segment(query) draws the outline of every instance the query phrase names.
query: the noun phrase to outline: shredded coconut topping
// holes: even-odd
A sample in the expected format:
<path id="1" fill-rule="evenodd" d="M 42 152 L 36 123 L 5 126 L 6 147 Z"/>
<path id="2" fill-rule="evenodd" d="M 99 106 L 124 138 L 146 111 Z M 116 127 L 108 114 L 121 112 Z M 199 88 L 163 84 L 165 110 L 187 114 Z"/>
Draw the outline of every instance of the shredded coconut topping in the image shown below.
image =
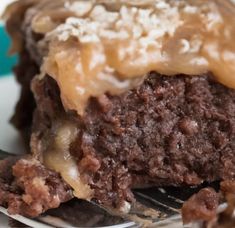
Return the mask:
<path id="1" fill-rule="evenodd" d="M 235 41 L 235 5 L 229 0 L 213 0 L 209 1 L 199 0 L 117 0 L 57 0 L 54 4 L 47 0 L 35 1 L 35 8 L 40 8 L 40 13 L 35 16 L 32 23 L 32 27 L 35 32 L 44 34 L 44 39 L 38 42 L 38 47 L 48 45 L 48 53 L 44 60 L 42 71 L 54 78 L 60 87 L 63 104 L 66 108 L 75 110 L 82 115 L 85 109 L 88 100 L 91 96 L 96 97 L 106 92 L 113 94 L 119 94 L 135 87 L 143 81 L 148 72 L 155 71 L 167 75 L 183 74 L 190 75 L 199 75 L 211 71 L 217 80 L 227 86 L 235 88 Z M 43 25 L 47 29 L 42 29 Z"/>
<path id="2" fill-rule="evenodd" d="M 118 12 L 109 11 L 104 5 L 98 5 L 94 4 L 91 8 L 91 2 L 83 2 L 65 3 L 66 7 L 75 11 L 82 17 L 71 17 L 67 19 L 65 23 L 58 26 L 57 28 L 47 35 L 47 37 L 58 36 L 59 40 L 64 41 L 68 40 L 72 36 L 76 37 L 82 43 L 101 42 L 101 39 L 122 40 L 132 38 L 141 40 L 144 36 L 145 41 L 149 43 L 159 43 L 155 41 L 166 35 L 173 36 L 176 29 L 183 23 L 180 18 L 180 13 L 176 5 L 160 1 L 150 1 L 156 3 L 155 5 L 151 5 L 151 8 L 138 8 L 134 6 L 121 5 Z M 83 17 L 89 10 L 90 12 L 85 18 Z M 84 10 L 85 8 L 85 13 L 81 14 Z M 146 45 L 144 41 L 144 47 Z"/>

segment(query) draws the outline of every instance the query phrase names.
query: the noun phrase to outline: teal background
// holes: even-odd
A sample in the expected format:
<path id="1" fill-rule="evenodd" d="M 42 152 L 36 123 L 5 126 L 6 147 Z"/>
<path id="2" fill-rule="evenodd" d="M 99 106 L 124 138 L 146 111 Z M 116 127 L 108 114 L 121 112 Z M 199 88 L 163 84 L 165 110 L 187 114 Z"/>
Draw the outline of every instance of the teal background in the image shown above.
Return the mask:
<path id="1" fill-rule="evenodd" d="M 4 26 L 0 24 L 0 77 L 4 77 L 3 76 L 11 73 L 12 71 L 12 67 L 16 64 L 17 60 L 17 57 L 15 56 L 10 56 L 8 55 L 8 51 L 10 47 L 10 39 L 4 28 Z"/>

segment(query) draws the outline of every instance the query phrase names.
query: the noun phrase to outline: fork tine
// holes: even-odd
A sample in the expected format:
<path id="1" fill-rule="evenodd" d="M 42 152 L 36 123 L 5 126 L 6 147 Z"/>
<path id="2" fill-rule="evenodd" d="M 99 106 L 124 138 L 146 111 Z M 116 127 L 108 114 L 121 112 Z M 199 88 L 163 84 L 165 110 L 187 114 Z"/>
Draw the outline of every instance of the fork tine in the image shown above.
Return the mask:
<path id="1" fill-rule="evenodd" d="M 169 192 L 162 188 L 151 188 L 149 189 L 145 189 L 137 190 L 135 191 L 136 195 L 142 198 L 144 198 L 150 201 L 154 204 L 163 206 L 164 208 L 166 207 L 172 211 L 173 210 L 174 212 L 177 208 L 177 210 L 181 208 L 184 201 L 176 197 L 169 194 Z"/>
<path id="2" fill-rule="evenodd" d="M 169 204 L 163 203 L 158 200 L 159 199 L 154 198 L 149 195 L 144 194 L 139 192 L 136 192 L 136 195 L 141 198 L 149 201 L 155 206 L 158 208 L 161 207 L 163 208 L 163 211 L 165 211 L 169 213 L 170 215 L 171 213 L 172 212 L 179 213 L 179 210 L 173 207 L 169 206 Z"/>

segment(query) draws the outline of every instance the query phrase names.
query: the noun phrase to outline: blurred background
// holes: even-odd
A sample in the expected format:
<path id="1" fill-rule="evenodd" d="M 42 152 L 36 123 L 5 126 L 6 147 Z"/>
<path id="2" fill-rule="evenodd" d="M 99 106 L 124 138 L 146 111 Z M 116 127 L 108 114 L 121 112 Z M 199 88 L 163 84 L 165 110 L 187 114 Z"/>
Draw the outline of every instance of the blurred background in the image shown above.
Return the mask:
<path id="1" fill-rule="evenodd" d="M 11 74 L 12 70 L 12 68 L 15 64 L 17 61 L 17 56 L 9 56 L 8 53 L 9 48 L 11 44 L 10 45 L 10 40 L 5 30 L 4 23 L 1 17 L 2 17 L 2 14 L 5 8 L 9 3 L 15 1 L 13 0 L 0 0 L 0 41 L 0 77 L 2 77 Z"/>

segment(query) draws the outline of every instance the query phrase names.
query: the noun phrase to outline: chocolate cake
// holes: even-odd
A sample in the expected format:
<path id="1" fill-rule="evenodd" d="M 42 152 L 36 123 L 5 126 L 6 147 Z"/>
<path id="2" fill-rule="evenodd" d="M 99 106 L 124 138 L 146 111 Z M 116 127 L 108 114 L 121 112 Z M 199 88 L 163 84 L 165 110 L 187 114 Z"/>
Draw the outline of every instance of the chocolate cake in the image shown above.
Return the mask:
<path id="1" fill-rule="evenodd" d="M 16 201 L 7 198 L 2 203 L 9 206 L 11 213 L 23 213 L 34 216 L 71 198 L 68 188 L 73 190 L 73 196 L 83 199 L 95 201 L 107 207 L 115 208 L 126 214 L 135 200 L 130 189 L 151 186 L 195 186 L 207 181 L 235 179 L 235 45 L 234 41 L 235 33 L 235 7 L 230 0 L 223 1 L 159 0 L 136 1 L 108 0 L 85 1 L 77 0 L 20 0 L 8 7 L 5 15 L 8 30 L 13 40 L 12 52 L 17 52 L 21 60 L 15 70 L 16 76 L 22 87 L 22 94 L 12 121 L 22 132 L 30 130 L 30 139 L 31 157 L 39 165 L 57 180 L 56 185 L 49 181 L 49 187 L 53 193 L 49 197 L 59 191 L 61 196 L 55 204 L 42 205 L 44 209 L 28 213 L 20 207 L 11 210 L 11 203 Z M 12 173 L 17 178 L 24 179 L 25 172 Z M 19 161 L 20 169 L 24 170 L 24 163 Z"/>

